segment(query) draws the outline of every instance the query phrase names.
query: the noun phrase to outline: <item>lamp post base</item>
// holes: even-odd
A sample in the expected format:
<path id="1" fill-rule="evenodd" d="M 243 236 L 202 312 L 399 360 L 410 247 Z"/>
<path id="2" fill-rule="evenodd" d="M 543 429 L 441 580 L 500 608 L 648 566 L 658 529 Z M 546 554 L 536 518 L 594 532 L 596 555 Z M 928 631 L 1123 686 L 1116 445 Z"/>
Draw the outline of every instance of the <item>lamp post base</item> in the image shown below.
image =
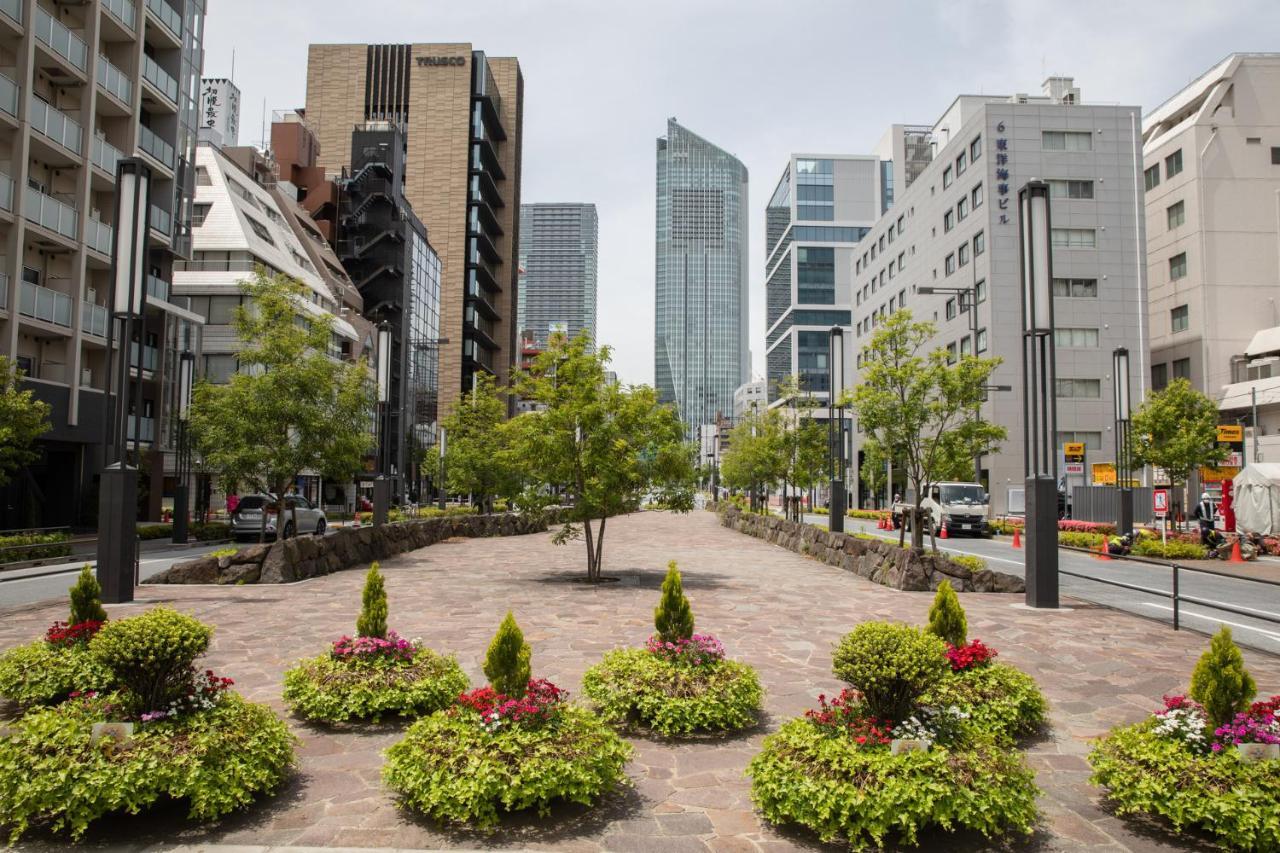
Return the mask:
<path id="1" fill-rule="evenodd" d="M 172 531 L 172 543 L 177 544 L 186 544 L 188 540 L 188 487 L 184 485 L 175 486 Z"/>
<path id="2" fill-rule="evenodd" d="M 389 510 L 391 490 L 391 483 L 389 479 L 379 475 L 373 482 L 373 526 L 379 526 L 387 523 L 389 515 Z"/>
<path id="3" fill-rule="evenodd" d="M 1057 608 L 1059 604 L 1059 590 L 1057 532 L 1058 496 L 1057 485 L 1053 477 L 1028 477 L 1025 482 L 1026 528 L 1027 534 L 1025 576 L 1025 604 L 1037 608 Z"/>
<path id="4" fill-rule="evenodd" d="M 1127 487 L 1119 490 L 1118 495 L 1119 502 L 1118 517 L 1118 535 L 1125 536 L 1131 534 L 1133 530 L 1133 504 L 1132 489 Z"/>
<path id="5" fill-rule="evenodd" d="M 102 590 L 101 599 L 107 603 L 125 603 L 133 600 L 137 565 L 136 537 L 137 507 L 137 468 L 117 464 L 105 468 L 100 476 L 97 557 L 96 576 Z"/>
<path id="6" fill-rule="evenodd" d="M 829 528 L 830 532 L 844 533 L 844 523 L 846 507 L 846 500 L 845 485 L 843 481 L 833 480 L 830 485 Z"/>

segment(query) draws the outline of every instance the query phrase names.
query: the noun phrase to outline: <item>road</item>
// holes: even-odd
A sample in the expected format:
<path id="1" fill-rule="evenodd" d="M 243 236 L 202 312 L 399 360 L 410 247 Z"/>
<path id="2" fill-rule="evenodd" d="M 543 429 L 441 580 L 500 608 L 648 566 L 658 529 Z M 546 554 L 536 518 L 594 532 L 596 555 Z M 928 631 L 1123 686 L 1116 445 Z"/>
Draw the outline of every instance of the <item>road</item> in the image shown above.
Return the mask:
<path id="1" fill-rule="evenodd" d="M 1280 620 L 1280 586 L 1273 586 L 1236 578 L 1185 571 L 1180 571 L 1179 594 Z M 1182 627 L 1208 633 L 1216 631 L 1221 623 L 1230 626 L 1238 642 L 1275 654 L 1280 654 L 1280 625 L 1251 617 L 1217 611 L 1201 605 L 1184 603 L 1179 606 Z M 1167 597 L 1104 585 L 1080 578 L 1059 576 L 1062 595 L 1115 608 L 1172 624 L 1173 604 Z M 1059 568 L 1084 575 L 1127 583 L 1169 593 L 1172 586 L 1172 572 L 1169 568 L 1120 559 L 1103 561 L 1082 553 L 1063 549 L 1059 551 Z M 1008 538 L 987 539 L 954 537 L 938 543 L 941 550 L 979 556 L 993 569 L 1018 574 L 1025 572 L 1024 550 L 1012 548 Z M 862 532 L 896 540 L 898 533 L 876 530 L 875 522 L 846 518 L 846 532 Z M 824 525 L 830 520 L 822 515 L 805 515 L 806 522 Z M 1276 563 L 1275 579 L 1280 581 L 1280 563 Z"/>

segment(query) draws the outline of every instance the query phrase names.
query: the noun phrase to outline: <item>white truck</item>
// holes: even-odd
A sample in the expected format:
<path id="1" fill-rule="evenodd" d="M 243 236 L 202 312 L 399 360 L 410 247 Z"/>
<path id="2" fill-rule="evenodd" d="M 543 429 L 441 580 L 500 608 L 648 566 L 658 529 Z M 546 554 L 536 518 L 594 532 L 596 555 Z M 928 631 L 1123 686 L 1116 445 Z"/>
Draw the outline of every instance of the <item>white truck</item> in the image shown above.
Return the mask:
<path id="1" fill-rule="evenodd" d="M 989 505 L 989 496 L 980 484 L 971 482 L 943 482 L 931 486 L 929 495 L 921 502 L 921 510 L 932 524 L 936 533 L 945 527 L 948 536 L 964 533 L 987 537 L 991 535 L 988 519 Z M 914 501 L 897 502 L 892 506 L 893 522 L 897 528 L 906 523 L 909 529 L 911 512 Z"/>

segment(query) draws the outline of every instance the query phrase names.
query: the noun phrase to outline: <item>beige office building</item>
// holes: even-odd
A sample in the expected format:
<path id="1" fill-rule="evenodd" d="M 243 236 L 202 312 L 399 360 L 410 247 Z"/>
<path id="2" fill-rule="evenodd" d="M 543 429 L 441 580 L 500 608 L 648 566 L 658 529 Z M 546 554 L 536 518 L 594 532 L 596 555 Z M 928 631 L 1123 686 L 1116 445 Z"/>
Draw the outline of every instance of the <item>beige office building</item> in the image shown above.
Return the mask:
<path id="1" fill-rule="evenodd" d="M 387 121 L 404 126 L 408 147 L 406 185 L 408 200 L 426 228 L 441 263 L 440 335 L 449 341 L 440 348 L 440 402 L 444 412 L 471 386 L 476 372 L 490 372 L 505 384 L 517 352 L 517 303 L 523 79 L 517 59 L 489 57 L 465 43 L 446 44 L 310 45 L 305 118 L 317 135 L 320 148 L 318 164 L 330 173 L 350 170 L 352 127 L 367 121 Z"/>

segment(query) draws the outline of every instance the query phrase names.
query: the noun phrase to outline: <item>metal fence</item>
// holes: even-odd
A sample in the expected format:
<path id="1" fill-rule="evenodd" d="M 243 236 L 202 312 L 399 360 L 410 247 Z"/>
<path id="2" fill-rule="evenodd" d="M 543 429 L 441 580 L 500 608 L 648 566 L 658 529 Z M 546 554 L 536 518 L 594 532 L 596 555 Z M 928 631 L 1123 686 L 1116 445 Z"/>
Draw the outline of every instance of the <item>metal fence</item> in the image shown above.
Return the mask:
<path id="1" fill-rule="evenodd" d="M 1076 520 L 1115 523 L 1119 516 L 1119 490 L 1112 486 L 1074 486 L 1072 492 L 1071 517 Z M 1154 520 L 1152 513 L 1152 486 L 1132 487 L 1133 521 L 1138 522 L 1148 522 Z"/>

